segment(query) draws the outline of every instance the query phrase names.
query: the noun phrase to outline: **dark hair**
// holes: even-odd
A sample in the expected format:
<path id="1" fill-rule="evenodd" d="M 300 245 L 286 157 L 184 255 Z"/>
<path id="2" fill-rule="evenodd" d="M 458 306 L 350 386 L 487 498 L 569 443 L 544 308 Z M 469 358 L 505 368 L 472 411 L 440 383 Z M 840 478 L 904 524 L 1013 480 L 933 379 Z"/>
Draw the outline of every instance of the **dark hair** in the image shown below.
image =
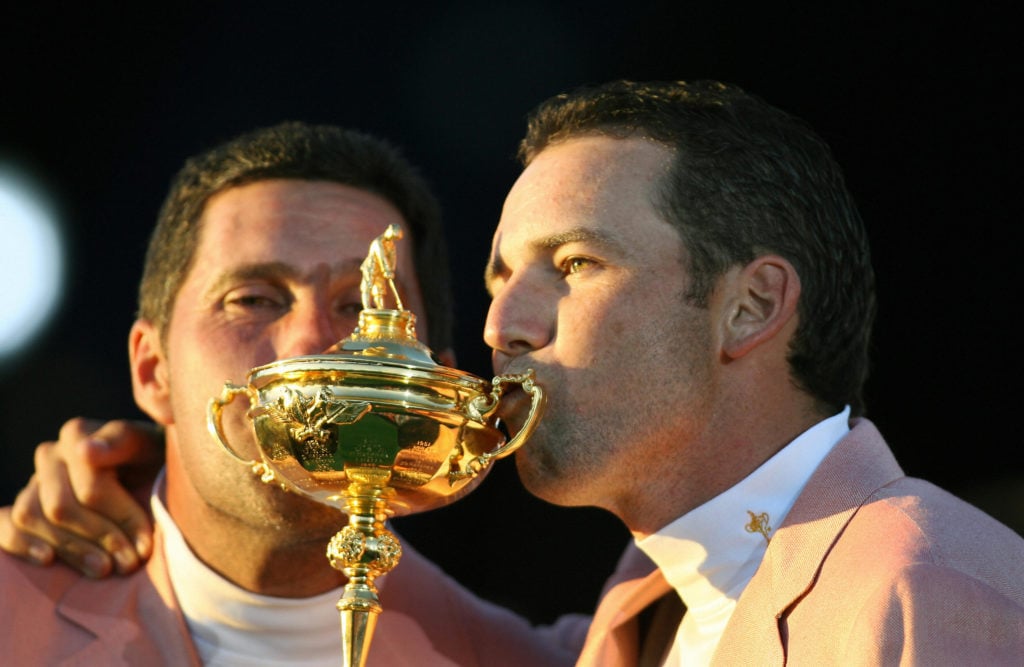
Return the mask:
<path id="1" fill-rule="evenodd" d="M 869 343 L 876 306 L 874 279 L 866 231 L 829 148 L 804 122 L 731 85 L 714 81 L 641 83 L 620 80 L 559 95 L 541 104 L 530 116 L 527 133 L 518 152 L 524 166 L 547 146 L 580 135 L 642 138 L 671 147 L 675 155 L 655 194 L 654 204 L 668 222 L 677 228 L 689 254 L 694 285 L 687 297 L 704 306 L 717 278 L 729 268 L 768 253 L 780 254 L 793 264 L 802 280 L 798 328 L 791 343 L 788 358 L 794 383 L 834 411 L 849 403 L 854 414 L 863 414 L 863 386 L 869 371 Z"/>
<path id="2" fill-rule="evenodd" d="M 176 294 L 191 267 L 198 241 L 200 217 L 209 198 L 231 187 L 269 179 L 290 179 L 332 181 L 369 191 L 392 203 L 402 215 L 411 238 L 414 264 L 423 298 L 431 348 L 439 351 L 452 346 L 452 305 L 448 261 L 437 200 L 417 170 L 389 143 L 364 133 L 332 126 L 287 122 L 247 133 L 189 159 L 173 180 L 149 243 L 139 294 L 139 317 L 152 321 L 165 335 Z"/>

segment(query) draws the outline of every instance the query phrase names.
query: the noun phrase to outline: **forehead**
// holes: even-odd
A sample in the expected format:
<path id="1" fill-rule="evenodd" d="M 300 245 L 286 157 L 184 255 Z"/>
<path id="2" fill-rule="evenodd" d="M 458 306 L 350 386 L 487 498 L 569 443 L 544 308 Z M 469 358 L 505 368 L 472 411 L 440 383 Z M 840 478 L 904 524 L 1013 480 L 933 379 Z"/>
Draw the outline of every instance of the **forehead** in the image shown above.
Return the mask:
<path id="1" fill-rule="evenodd" d="M 636 138 L 622 139 L 600 136 L 588 136 L 572 139 L 547 147 L 530 163 L 513 186 L 506 200 L 495 239 L 522 240 L 526 237 L 553 236 L 571 230 L 588 229 L 599 238 L 620 238 L 627 242 L 634 234 L 645 233 L 649 225 L 655 225 L 660 232 L 673 231 L 654 208 L 654 194 L 674 155 L 672 149 L 651 141 Z"/>
<path id="2" fill-rule="evenodd" d="M 251 183 L 227 189 L 210 198 L 201 217 L 197 261 L 232 262 L 281 262 L 302 266 L 327 262 L 331 266 L 365 258 L 370 242 L 392 225 L 401 225 L 405 222 L 395 206 L 375 193 L 332 182 L 274 179 Z M 411 280 L 411 252 L 399 252 L 399 261 L 410 270 L 404 275 Z"/>

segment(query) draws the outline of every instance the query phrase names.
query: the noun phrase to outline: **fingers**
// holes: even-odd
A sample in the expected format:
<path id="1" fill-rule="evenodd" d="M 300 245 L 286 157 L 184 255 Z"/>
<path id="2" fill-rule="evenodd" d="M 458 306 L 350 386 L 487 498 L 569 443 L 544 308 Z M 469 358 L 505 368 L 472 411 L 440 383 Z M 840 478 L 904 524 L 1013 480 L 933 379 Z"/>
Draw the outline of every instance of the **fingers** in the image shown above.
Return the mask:
<path id="1" fill-rule="evenodd" d="M 156 474 L 164 460 L 162 434 L 155 425 L 145 422 L 118 420 L 107 422 L 95 429 L 89 420 L 72 420 L 62 429 L 58 455 L 65 463 L 69 480 L 75 496 L 82 505 L 112 521 L 130 541 L 139 557 L 148 558 L 152 547 L 152 523 L 147 510 L 149 492 Z M 118 547 L 123 547 L 118 536 L 112 535 Z M 61 497 L 54 496 L 52 501 L 61 502 Z"/>
<path id="2" fill-rule="evenodd" d="M 56 526 L 46 519 L 38 500 L 38 485 L 34 477 L 18 496 L 11 507 L 0 510 L 0 547 L 14 555 L 40 565 L 49 565 L 57 556 L 73 567 L 92 577 L 104 577 L 112 571 L 112 559 L 99 547 L 76 535 Z"/>
<path id="3" fill-rule="evenodd" d="M 78 445 L 82 452 L 82 457 L 68 456 L 68 471 L 75 494 L 84 505 L 112 520 L 130 540 L 139 557 L 147 558 L 153 550 L 153 522 L 147 510 L 150 505 L 150 494 L 157 474 L 164 463 L 163 433 L 156 425 L 147 422 L 119 420 L 107 422 Z"/>
<path id="4" fill-rule="evenodd" d="M 10 508 L 0 508 L 0 548 L 34 563 L 49 564 L 57 557 L 90 576 L 103 577 L 113 572 L 126 573 L 136 570 L 152 550 L 152 523 L 146 510 L 149 490 L 163 459 L 163 438 L 157 427 L 141 422 L 122 421 L 102 422 L 77 418 L 63 425 L 58 441 L 41 443 L 35 450 L 36 472 Z"/>
<path id="5" fill-rule="evenodd" d="M 113 569 L 122 574 L 133 571 L 140 565 L 140 556 L 135 549 L 133 536 L 129 531 L 139 523 L 122 506 L 137 507 L 137 503 L 118 485 L 116 469 L 89 469 L 81 461 L 80 447 L 75 447 L 67 460 L 61 457 L 66 450 L 58 443 L 43 443 L 36 448 L 36 475 L 33 482 L 22 491 L 13 507 L 15 525 L 50 543 L 60 558 L 89 575 L 97 577 L 105 576 Z M 79 467 L 77 483 L 71 479 L 70 470 Z"/>
<path id="6" fill-rule="evenodd" d="M 100 423 L 92 420 L 72 419 L 63 426 L 58 443 L 43 443 L 36 450 L 36 467 L 40 485 L 40 500 L 45 516 L 59 527 L 90 540 L 113 556 L 119 572 L 132 571 L 138 564 L 138 558 L 148 558 L 152 547 L 152 526 L 147 510 L 149 489 L 163 459 L 162 436 L 152 424 L 122 420 Z M 125 488 L 122 480 L 135 480 L 132 488 Z M 139 499 L 134 498 L 131 491 L 139 491 Z"/>
<path id="7" fill-rule="evenodd" d="M 74 418 L 65 423 L 61 428 L 57 445 L 64 451 L 63 456 L 74 469 L 76 462 L 95 469 L 113 468 L 126 465 L 139 466 L 150 466 L 163 463 L 162 436 L 155 425 L 145 422 L 126 420 L 115 420 L 104 422 L 82 418 Z"/>
<path id="8" fill-rule="evenodd" d="M 0 511 L 0 548 L 13 555 L 39 565 L 49 565 L 54 559 L 53 549 L 47 542 L 21 530 L 16 527 L 11 516 L 12 507 L 2 507 Z"/>

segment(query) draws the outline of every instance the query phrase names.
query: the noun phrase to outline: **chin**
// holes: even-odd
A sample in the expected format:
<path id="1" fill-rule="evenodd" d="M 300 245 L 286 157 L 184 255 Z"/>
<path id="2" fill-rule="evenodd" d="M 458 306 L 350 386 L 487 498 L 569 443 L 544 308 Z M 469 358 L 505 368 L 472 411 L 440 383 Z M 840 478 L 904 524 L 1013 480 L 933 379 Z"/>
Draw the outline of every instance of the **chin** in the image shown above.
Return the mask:
<path id="1" fill-rule="evenodd" d="M 347 516 L 338 508 L 320 503 L 300 494 L 283 490 L 273 485 L 266 485 L 266 492 L 259 492 L 259 501 L 252 505 L 258 513 L 256 521 L 275 531 L 292 532 L 310 537 L 314 535 L 325 535 L 329 537 L 342 528 L 347 522 Z"/>
<path id="2" fill-rule="evenodd" d="M 531 447 L 528 441 L 515 455 L 516 466 L 520 481 L 528 492 L 540 499 L 556 505 L 570 506 L 574 503 L 567 502 L 565 490 L 572 482 L 567 480 L 567 476 L 555 468 L 542 462 L 537 456 L 531 456 L 536 451 L 526 452 L 526 448 Z"/>

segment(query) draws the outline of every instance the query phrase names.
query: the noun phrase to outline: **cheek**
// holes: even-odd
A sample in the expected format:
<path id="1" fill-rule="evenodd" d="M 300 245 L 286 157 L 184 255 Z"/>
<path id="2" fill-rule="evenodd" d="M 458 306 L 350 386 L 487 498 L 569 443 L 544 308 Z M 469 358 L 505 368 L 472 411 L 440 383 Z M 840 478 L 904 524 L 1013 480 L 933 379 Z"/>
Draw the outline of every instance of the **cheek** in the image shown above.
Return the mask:
<path id="1" fill-rule="evenodd" d="M 211 401 L 221 399 L 226 380 L 236 385 L 245 385 L 246 373 L 232 373 L 213 364 L 194 359 L 194 363 L 178 365 L 172 378 L 172 402 L 175 418 L 175 425 L 182 457 L 192 465 L 207 466 L 222 460 L 225 466 L 240 466 L 228 452 L 246 460 L 258 457 L 252 434 L 252 423 L 248 416 L 250 402 L 246 394 L 223 397 L 226 401 L 220 411 L 220 429 L 226 442 L 222 443 L 210 431 L 208 425 Z"/>
<path id="2" fill-rule="evenodd" d="M 610 318 L 606 327 L 606 333 L 615 338 L 621 338 L 627 336 L 633 329 L 636 325 L 635 319 L 631 317 L 623 319 L 615 318 Z"/>
<path id="3" fill-rule="evenodd" d="M 198 336 L 190 343 L 171 350 L 170 364 L 172 373 L 173 388 L 178 392 L 200 392 L 206 395 L 212 391 L 218 392 L 225 381 L 244 382 L 244 377 L 235 377 L 233 371 L 236 365 L 230 362 L 236 351 L 230 346 L 220 346 L 213 336 Z"/>
<path id="4" fill-rule="evenodd" d="M 251 369 L 276 360 L 272 332 L 266 327 L 235 327 L 214 323 L 192 328 L 191 334 L 178 350 L 184 371 L 193 375 L 197 381 L 206 378 L 211 378 L 217 389 L 227 380 L 236 384 L 244 383 Z"/>
<path id="5" fill-rule="evenodd" d="M 593 298 L 584 301 L 581 307 L 573 309 L 562 309 L 559 314 L 559 321 L 556 337 L 556 344 L 561 362 L 569 366 L 582 367 L 605 365 L 609 357 L 620 357 L 624 354 L 623 347 L 628 348 L 640 328 L 644 328 L 643 319 L 637 319 L 637 313 L 621 300 L 604 300 Z"/>
<path id="6" fill-rule="evenodd" d="M 243 364 L 236 359 L 238 348 L 222 345 L 215 337 L 198 335 L 188 344 L 171 349 L 169 358 L 171 399 L 174 409 L 175 421 L 179 428 L 197 432 L 206 430 L 207 412 L 210 400 L 220 396 L 226 383 L 245 384 L 249 367 L 242 368 Z M 225 421 L 235 412 L 233 404 L 248 403 L 243 397 L 236 397 L 229 408 L 224 410 Z"/>

